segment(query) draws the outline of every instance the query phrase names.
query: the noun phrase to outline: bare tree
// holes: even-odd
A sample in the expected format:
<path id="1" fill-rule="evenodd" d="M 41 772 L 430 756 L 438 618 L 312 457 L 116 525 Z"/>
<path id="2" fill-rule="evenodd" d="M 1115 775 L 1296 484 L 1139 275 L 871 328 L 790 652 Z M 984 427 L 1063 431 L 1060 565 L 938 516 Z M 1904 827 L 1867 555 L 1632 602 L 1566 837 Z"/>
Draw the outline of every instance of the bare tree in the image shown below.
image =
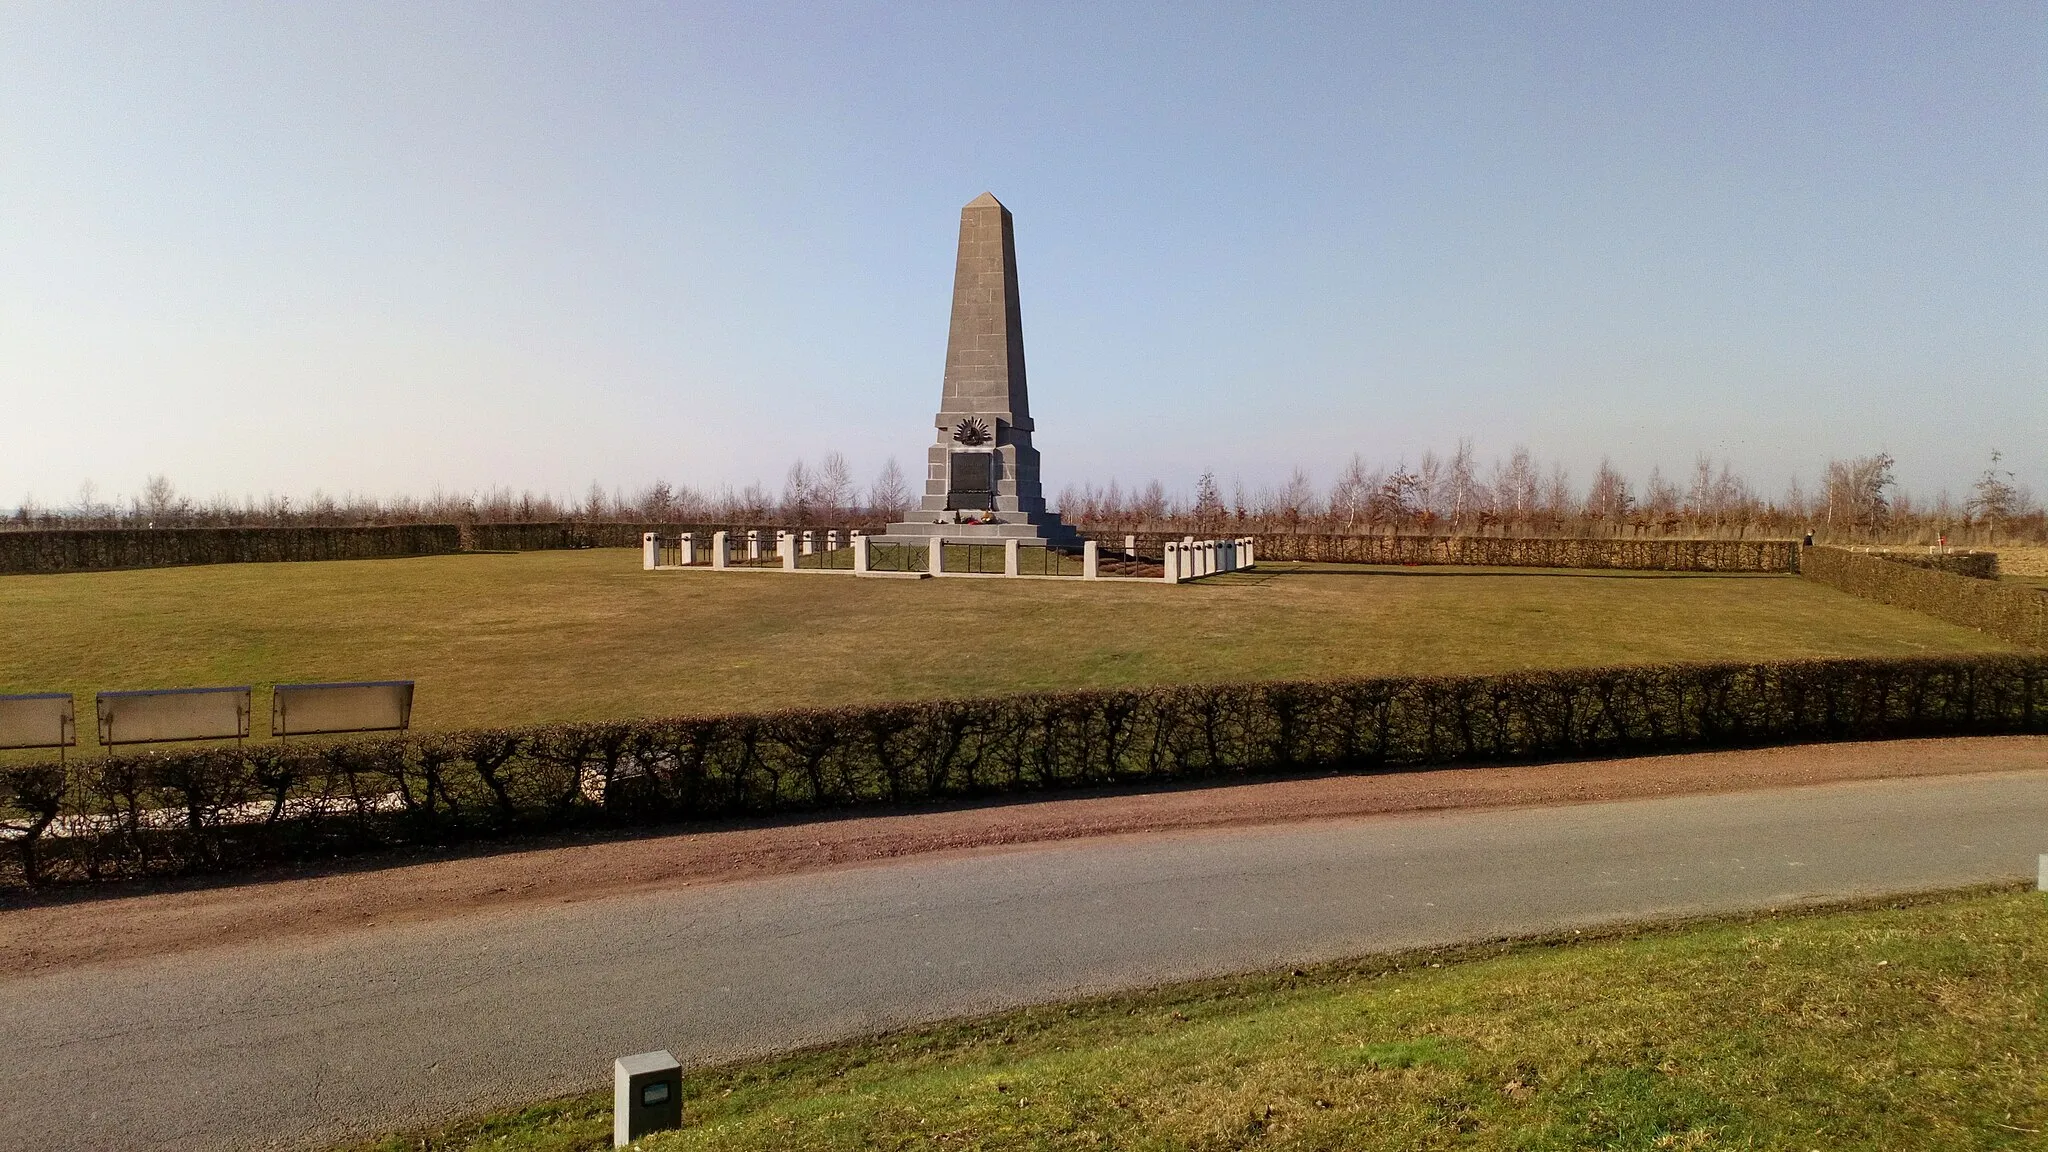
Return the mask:
<path id="1" fill-rule="evenodd" d="M 1890 510 L 1889 490 L 1895 485 L 1892 456 L 1881 452 L 1871 456 L 1859 457 L 1848 461 L 1830 460 L 1823 477 L 1826 522 L 1831 529 L 1857 530 L 1881 528 L 1889 518 Z"/>
<path id="2" fill-rule="evenodd" d="M 1197 482 L 1194 499 L 1190 512 L 1198 530 L 1207 532 L 1220 529 L 1227 515 L 1217 479 L 1213 470 L 1205 470 Z"/>
<path id="3" fill-rule="evenodd" d="M 1382 482 L 1373 494 L 1369 518 L 1376 523 L 1385 523 L 1398 527 L 1420 516 L 1424 511 L 1420 476 L 1406 467 L 1403 461 Z"/>
<path id="4" fill-rule="evenodd" d="M 1354 531 L 1360 521 L 1368 517 L 1372 496 L 1382 479 L 1381 473 L 1367 469 L 1361 456 L 1354 454 L 1346 468 L 1341 472 L 1332 487 L 1329 499 L 1328 514 L 1332 524 L 1341 524 L 1345 531 Z"/>
<path id="5" fill-rule="evenodd" d="M 844 516 L 854 505 L 856 497 L 855 485 L 847 459 L 835 450 L 825 456 L 819 467 L 815 485 L 817 501 L 826 515 L 835 519 Z"/>
<path id="6" fill-rule="evenodd" d="M 812 472 L 801 458 L 793 462 L 786 473 L 781 502 L 782 516 L 799 525 L 811 523 L 813 510 L 817 500 L 817 484 Z"/>
<path id="7" fill-rule="evenodd" d="M 1618 524 L 1628 518 L 1635 505 L 1628 479 L 1604 457 L 1589 488 L 1584 507 L 1586 515 Z"/>
<path id="8" fill-rule="evenodd" d="M 895 520 L 906 514 L 912 501 L 912 495 L 906 483 L 901 469 L 892 456 L 886 461 L 870 489 L 867 501 L 869 512 Z"/>
<path id="9" fill-rule="evenodd" d="M 1969 514 L 1985 523 L 1991 542 L 1995 543 L 1998 531 L 2014 513 L 2019 495 L 2013 483 L 2014 476 L 2011 471 L 2001 469 L 2002 453 L 1993 449 L 1989 465 L 1973 486 L 1973 495 L 1968 504 Z"/>

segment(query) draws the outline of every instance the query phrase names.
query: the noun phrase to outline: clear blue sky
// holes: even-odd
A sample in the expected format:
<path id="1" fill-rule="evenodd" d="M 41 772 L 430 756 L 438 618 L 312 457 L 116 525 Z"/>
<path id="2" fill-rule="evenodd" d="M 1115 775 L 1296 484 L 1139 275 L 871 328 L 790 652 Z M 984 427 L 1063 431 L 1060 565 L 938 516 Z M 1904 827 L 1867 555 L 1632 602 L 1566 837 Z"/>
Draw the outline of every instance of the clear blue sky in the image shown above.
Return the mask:
<path id="1" fill-rule="evenodd" d="M 2037 494 L 2048 490 L 2048 7 L 2035 3 L 1789 5 L 1327 5 L 103 4 L 0 2 L 0 504 L 131 492 L 153 471 L 198 494 L 419 493 L 500 485 L 566 494 L 651 481 L 776 484 L 791 458 L 844 450 L 864 479 L 890 454 L 915 469 L 939 392 L 958 208 L 986 188 L 1016 213 L 1032 400 L 1050 488 L 1081 479 L 1190 483 L 1204 466 L 1261 485 L 1302 464 L 1323 482 L 1354 452 L 1388 463 L 1469 434 L 1485 457 L 1522 443 L 1585 480 L 1604 453 L 1635 475 L 1712 452 L 1772 492 L 1833 456 L 1891 450 L 1909 489 L 1962 491 L 1996 446 Z"/>

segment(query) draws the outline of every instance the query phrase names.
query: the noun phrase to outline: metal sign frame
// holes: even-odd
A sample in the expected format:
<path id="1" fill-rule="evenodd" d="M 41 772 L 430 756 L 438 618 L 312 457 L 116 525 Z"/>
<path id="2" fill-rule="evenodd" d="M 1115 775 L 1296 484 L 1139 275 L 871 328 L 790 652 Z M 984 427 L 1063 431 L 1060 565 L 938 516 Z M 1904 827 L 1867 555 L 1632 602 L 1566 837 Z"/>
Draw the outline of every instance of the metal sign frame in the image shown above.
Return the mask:
<path id="1" fill-rule="evenodd" d="M 249 686 L 218 687 L 100 692 L 95 696 L 99 744 L 108 747 L 125 744 L 160 743 L 220 739 L 246 740 L 250 732 L 251 690 Z M 161 721 L 170 725 L 166 728 L 151 728 L 142 736 L 121 736 L 114 729 L 122 701 L 162 700 L 173 706 L 180 697 L 195 704 L 222 694 L 235 694 L 235 731 L 224 731 L 218 726 L 200 732 L 196 726 L 176 727 L 177 716 L 169 715 Z"/>
<path id="2" fill-rule="evenodd" d="M 66 692 L 0 695 L 0 749 L 30 749 L 55 747 L 60 751 L 60 763 L 67 749 L 77 745 L 74 694 Z M 39 712 L 54 713 L 49 718 L 55 721 L 55 740 L 22 739 L 22 734 L 32 729 L 42 717 L 9 716 L 13 714 Z M 47 708 L 36 708 L 37 703 L 49 703 Z"/>
<path id="3" fill-rule="evenodd" d="M 404 731 L 409 729 L 415 682 L 410 680 L 285 684 L 273 684 L 271 731 L 277 737 L 380 731 Z M 291 715 L 291 699 L 295 696 L 306 698 L 307 710 L 316 718 L 294 727 Z M 392 712 L 388 723 L 371 720 L 351 721 L 345 718 L 352 707 L 360 715 L 376 711 L 387 706 Z M 323 711 L 331 718 L 326 720 L 319 719 Z M 380 705 L 378 696 L 388 702 Z"/>

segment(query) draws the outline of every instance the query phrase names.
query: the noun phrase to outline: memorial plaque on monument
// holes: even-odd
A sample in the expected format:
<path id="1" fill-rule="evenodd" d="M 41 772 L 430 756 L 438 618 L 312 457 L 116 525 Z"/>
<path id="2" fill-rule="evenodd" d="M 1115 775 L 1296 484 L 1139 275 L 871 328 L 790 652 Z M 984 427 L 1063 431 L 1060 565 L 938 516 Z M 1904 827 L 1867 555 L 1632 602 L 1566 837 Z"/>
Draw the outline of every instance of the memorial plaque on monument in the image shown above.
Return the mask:
<path id="1" fill-rule="evenodd" d="M 961 452 L 949 452 L 949 489 L 947 503 L 947 510 L 988 510 L 996 507 L 996 493 L 993 464 L 996 458 L 993 453 L 977 451 Z"/>

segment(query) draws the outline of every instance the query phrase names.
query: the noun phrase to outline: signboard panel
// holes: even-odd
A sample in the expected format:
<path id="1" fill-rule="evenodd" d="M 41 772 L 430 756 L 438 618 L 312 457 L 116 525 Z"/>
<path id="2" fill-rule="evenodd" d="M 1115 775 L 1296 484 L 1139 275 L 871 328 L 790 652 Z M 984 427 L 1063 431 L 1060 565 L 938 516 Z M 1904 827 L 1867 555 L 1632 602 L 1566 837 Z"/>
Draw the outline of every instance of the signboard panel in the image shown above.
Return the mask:
<path id="1" fill-rule="evenodd" d="M 273 691 L 272 734 L 278 736 L 407 729 L 415 689 L 412 681 L 315 684 L 275 685 Z"/>
<path id="2" fill-rule="evenodd" d="M 73 696 L 67 692 L 23 695 L 0 695 L 0 749 L 76 747 L 76 738 Z"/>
<path id="3" fill-rule="evenodd" d="M 97 702 L 99 741 L 104 745 L 247 737 L 250 728 L 251 692 L 248 686 L 98 693 Z"/>

